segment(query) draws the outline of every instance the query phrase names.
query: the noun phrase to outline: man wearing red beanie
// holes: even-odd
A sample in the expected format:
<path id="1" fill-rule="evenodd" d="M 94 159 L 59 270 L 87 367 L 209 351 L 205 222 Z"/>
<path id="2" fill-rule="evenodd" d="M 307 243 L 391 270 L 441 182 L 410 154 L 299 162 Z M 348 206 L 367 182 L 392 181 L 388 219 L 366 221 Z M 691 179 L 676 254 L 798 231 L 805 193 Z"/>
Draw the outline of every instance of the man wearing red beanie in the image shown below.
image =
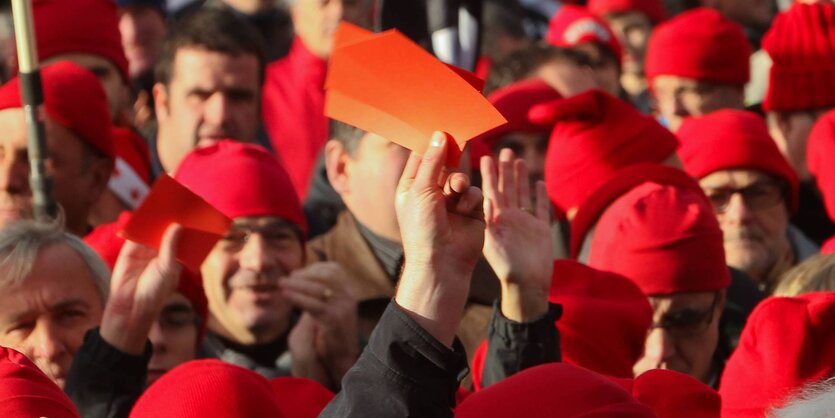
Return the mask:
<path id="1" fill-rule="evenodd" d="M 835 170 L 833 170 L 835 154 L 835 111 L 829 111 L 816 122 L 809 136 L 807 147 L 807 162 L 810 173 L 815 179 L 815 183 L 822 196 L 829 218 L 835 221 Z M 835 231 L 830 231 L 831 235 L 835 235 Z"/>
<path id="2" fill-rule="evenodd" d="M 39 417 L 62 418 L 80 418 L 78 411 L 63 391 L 58 387 L 28 359 L 22 354 L 10 348 L 0 347 L 0 415 L 8 417 Z"/>
<path id="3" fill-rule="evenodd" d="M 835 292 L 815 292 L 792 298 L 773 297 L 761 303 L 751 316 L 744 330 L 738 349 L 729 359 L 720 389 L 723 401 L 723 416 L 743 417 L 763 417 L 771 408 L 783 405 L 793 393 L 807 384 L 831 378 L 835 372 L 835 334 L 831 331 L 835 325 Z"/>
<path id="4" fill-rule="evenodd" d="M 158 128 L 155 145 L 151 147 L 153 167 L 156 175 L 162 172 L 172 173 L 186 154 L 196 148 L 209 146 L 225 138 L 246 142 L 255 142 L 259 126 L 260 91 L 265 63 L 262 43 L 257 33 L 243 20 L 231 12 L 209 8 L 199 11 L 179 22 L 170 33 L 155 71 L 156 81 L 153 91 Z"/>
<path id="5" fill-rule="evenodd" d="M 114 0 L 78 0 L 74 1 L 52 0 L 35 0 L 33 4 L 33 14 L 38 54 L 44 65 L 64 60 L 68 60 L 88 69 L 98 77 L 106 94 L 110 114 L 114 122 L 121 124 L 128 120 L 127 115 L 130 105 L 130 79 L 127 60 L 122 46 L 117 7 Z"/>
<path id="6" fill-rule="evenodd" d="M 729 20 L 713 9 L 697 8 L 683 13 L 658 26 L 650 38 L 646 55 L 645 70 L 656 111 L 671 130 L 677 130 L 685 116 L 696 116 L 724 108 L 742 109 L 744 105 L 744 87 L 750 78 L 749 59 L 751 49 L 739 25 Z"/>
<path id="7" fill-rule="evenodd" d="M 645 162 L 667 163 L 676 166 L 680 164 L 675 154 L 678 142 L 674 135 L 649 116 L 643 115 L 627 103 L 600 90 L 594 90 L 569 98 L 531 108 L 531 118 L 540 121 L 549 121 L 554 128 L 552 132 L 545 163 L 545 179 L 548 193 L 559 214 L 570 219 L 587 198 L 600 186 L 614 177 L 619 169 L 634 164 Z"/>
<path id="8" fill-rule="evenodd" d="M 650 101 L 644 65 L 647 46 L 654 26 L 660 24 L 666 17 L 666 12 L 662 0 L 590 0 L 587 5 L 589 11 L 605 20 L 609 25 L 623 48 L 622 73 L 619 82 L 632 101 L 643 113 L 651 113 Z"/>
<path id="9" fill-rule="evenodd" d="M 569 5 L 563 5 L 550 20 L 548 33 L 544 39 L 556 47 L 575 50 L 587 56 L 590 60 L 596 76 L 598 86 L 612 95 L 619 96 L 621 91 L 620 81 L 623 50 L 617 38 L 605 22 L 581 6 Z"/>
<path id="10" fill-rule="evenodd" d="M 328 138 L 328 120 L 324 114 L 324 84 L 328 59 L 332 51 L 334 34 L 341 20 L 365 27 L 370 27 L 372 2 L 368 0 L 349 1 L 337 0 L 324 3 L 319 0 L 290 0 L 288 4 L 296 35 L 288 55 L 267 66 L 261 114 L 272 146 L 290 174 L 296 192 L 303 201 L 306 197 L 316 161 Z"/>
<path id="11" fill-rule="evenodd" d="M 347 286 L 346 274 L 336 263 L 314 263 L 304 268 L 305 256 L 306 221 L 288 175 L 275 157 L 260 146 L 224 140 L 210 147 L 198 149 L 189 154 L 178 167 L 175 178 L 233 220 L 232 228 L 215 246 L 201 266 L 201 272 L 209 304 L 208 333 L 203 348 L 203 356 L 221 359 L 256 371 L 266 376 L 292 375 L 313 378 L 328 387 L 337 389 L 344 374 L 356 360 L 359 350 L 355 300 Z"/>
<path id="12" fill-rule="evenodd" d="M 89 213 L 106 188 L 113 168 L 115 152 L 112 137 L 112 125 L 105 94 L 94 74 L 75 64 L 66 61 L 44 67 L 41 71 L 44 89 L 45 122 L 47 145 L 51 162 L 50 171 L 53 181 L 53 196 L 62 209 L 67 230 L 79 236 L 89 233 Z M 29 163 L 27 155 L 27 128 L 22 107 L 19 78 L 15 78 L 0 88 L 0 126 L 4 132 L 0 144 L 0 229 L 18 220 L 32 217 L 32 194 L 29 184 Z"/>
<path id="13" fill-rule="evenodd" d="M 755 114 L 736 110 L 721 110 L 704 116 L 686 119 L 678 133 L 682 145 L 680 153 L 686 171 L 697 179 L 710 200 L 724 234 L 725 253 L 729 265 L 743 271 L 760 284 L 761 288 L 770 292 L 780 280 L 781 275 L 795 265 L 818 252 L 817 247 L 798 230 L 789 224 L 790 215 L 798 208 L 798 178 L 769 136 L 764 119 Z"/>
<path id="14" fill-rule="evenodd" d="M 830 236 L 833 232 L 832 225 L 825 225 L 824 206 L 809 170 L 807 159 L 807 144 L 810 132 L 816 120 L 835 105 L 835 91 L 830 86 L 832 82 L 830 67 L 835 63 L 835 5 L 830 2 L 816 2 L 812 4 L 795 3 L 787 10 L 779 14 L 763 40 L 762 46 L 773 62 L 770 72 L 768 88 L 762 107 L 766 111 L 769 131 L 777 145 L 797 174 L 800 181 L 800 207 L 806 218 L 814 218 L 817 222 L 805 227 L 804 231 L 827 228 Z"/>

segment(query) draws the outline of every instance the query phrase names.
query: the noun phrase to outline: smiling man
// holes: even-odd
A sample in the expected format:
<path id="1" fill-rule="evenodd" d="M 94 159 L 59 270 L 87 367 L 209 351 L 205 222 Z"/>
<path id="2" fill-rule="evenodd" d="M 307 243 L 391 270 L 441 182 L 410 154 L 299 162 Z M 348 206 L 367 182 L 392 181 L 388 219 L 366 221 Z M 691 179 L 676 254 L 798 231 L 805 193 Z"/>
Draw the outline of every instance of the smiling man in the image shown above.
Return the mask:
<path id="1" fill-rule="evenodd" d="M 156 69 L 156 84 L 153 91 L 159 128 L 156 140 L 157 171 L 173 172 L 186 154 L 195 148 L 209 146 L 225 138 L 246 142 L 255 141 L 259 124 L 260 91 L 264 68 L 263 48 L 259 36 L 249 24 L 229 11 L 214 9 L 204 9 L 193 14 L 177 25 L 164 45 L 162 55 Z"/>

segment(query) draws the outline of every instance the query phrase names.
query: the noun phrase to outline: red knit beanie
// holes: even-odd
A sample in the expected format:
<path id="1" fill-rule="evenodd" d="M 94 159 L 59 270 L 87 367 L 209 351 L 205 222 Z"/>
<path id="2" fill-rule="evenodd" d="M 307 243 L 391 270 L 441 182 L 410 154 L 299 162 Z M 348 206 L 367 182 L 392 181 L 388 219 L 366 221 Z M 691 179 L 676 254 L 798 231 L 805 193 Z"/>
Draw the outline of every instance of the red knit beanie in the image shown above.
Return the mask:
<path id="1" fill-rule="evenodd" d="M 93 73 L 71 62 L 63 61 L 41 68 L 45 112 L 51 118 L 74 133 L 91 146 L 109 158 L 115 158 L 115 153 L 112 136 L 112 125 L 106 96 L 101 84 Z M 0 110 L 11 108 L 22 108 L 22 103 L 19 77 L 15 77 L 0 88 Z"/>
<path id="2" fill-rule="evenodd" d="M 112 272 L 119 254 L 126 240 L 118 234 L 129 223 L 131 216 L 131 212 L 125 211 L 120 214 L 116 222 L 99 226 L 83 238 L 84 242 L 92 248 L 102 259 Z M 202 284 L 202 276 L 198 273 L 193 272 L 183 267 L 176 291 L 186 297 L 190 302 L 195 312 L 201 319 L 201 325 L 199 329 L 197 342 L 198 346 L 202 343 L 207 328 L 208 312 L 208 302 Z"/>
<path id="3" fill-rule="evenodd" d="M 774 297 L 761 302 L 749 316 L 738 346 L 730 358 L 724 371 L 719 391 L 723 400 L 723 416 L 744 417 L 762 417 L 770 406 L 779 406 L 791 394 L 808 383 L 832 377 L 835 370 L 835 292 L 814 292 L 792 298 Z"/>
<path id="4" fill-rule="evenodd" d="M 656 24 L 662 22 L 666 17 L 666 12 L 663 4 L 661 0 L 589 0 L 587 6 L 590 12 L 603 18 L 606 14 L 629 12 L 633 11 L 642 13 L 647 16 L 652 23 Z"/>
<path id="5" fill-rule="evenodd" d="M 80 418 L 79 412 L 65 393 L 28 359 L 22 354 L 10 348 L 0 347 L 0 416 L 12 418 L 22 417 L 76 418 Z"/>
<path id="6" fill-rule="evenodd" d="M 274 391 L 277 403 L 282 412 L 283 416 L 298 418 L 314 418 L 318 417 L 330 401 L 335 397 L 334 393 L 324 387 L 316 381 L 304 378 L 288 377 L 279 377 L 269 380 Z"/>
<path id="7" fill-rule="evenodd" d="M 258 418 L 271 417 L 280 418 L 284 416 L 276 400 L 272 387 L 267 379 L 250 370 L 214 359 L 191 361 L 180 365 L 164 375 L 147 389 L 139 398 L 130 414 L 130 418 L 151 418 L 166 417 L 189 418 Z"/>
<path id="8" fill-rule="evenodd" d="M 680 14 L 657 27 L 650 38 L 647 49 L 645 67 L 646 76 L 651 85 L 654 78 L 661 75 L 668 75 L 703 81 L 743 85 L 749 81 L 751 48 L 740 26 L 723 16 L 714 9 L 698 8 Z"/>
<path id="9" fill-rule="evenodd" d="M 632 189 L 616 200 L 603 214 L 597 223 L 591 243 L 588 265 L 595 268 L 620 274 L 634 281 L 647 296 L 664 295 L 685 292 L 701 292 L 714 291 L 727 288 L 730 283 L 730 275 L 725 262 L 723 235 L 712 209 L 700 188 L 681 188 L 650 182 L 646 182 Z"/>
<path id="10" fill-rule="evenodd" d="M 563 5 L 550 20 L 548 33 L 545 38 L 548 43 L 561 48 L 572 48 L 580 44 L 588 42 L 596 44 L 611 52 L 615 57 L 618 63 L 622 62 L 623 53 L 621 45 L 606 22 L 590 12 L 584 7 L 572 5 Z"/>
<path id="11" fill-rule="evenodd" d="M 124 80 L 129 81 L 128 62 L 123 49 L 121 37 L 118 26 L 119 16 L 115 0 L 33 0 L 33 15 L 36 32 L 38 55 L 42 61 L 62 54 L 73 53 L 83 53 L 98 56 L 111 61 L 120 72 Z"/>
<path id="12" fill-rule="evenodd" d="M 716 391 L 693 377 L 679 372 L 663 369 L 652 369 L 633 379 L 613 379 L 642 403 L 648 406 L 661 418 L 719 418 L 721 411 L 721 398 Z"/>
<path id="13" fill-rule="evenodd" d="M 762 42 L 762 47 L 769 55 L 773 62 L 770 72 L 768 89 L 762 106 L 765 111 L 784 112 L 823 108 L 835 106 L 835 79 L 831 76 L 835 70 L 835 5 L 828 2 L 820 2 L 813 4 L 803 4 L 796 2 L 787 10 L 777 15 Z"/>
<path id="14" fill-rule="evenodd" d="M 822 194 L 830 219 L 835 220 L 835 111 L 830 111 L 817 120 L 808 138 L 806 161 L 810 172 L 815 178 L 819 190 Z"/>
<path id="15" fill-rule="evenodd" d="M 754 113 L 740 110 L 724 109 L 703 116 L 686 118 L 676 134 L 681 142 L 679 153 L 686 172 L 699 179 L 719 170 L 744 169 L 752 169 L 765 172 L 784 180 L 790 188 L 787 206 L 793 212 L 797 210 L 799 195 L 799 182 L 796 174 L 774 142 L 762 117 Z"/>
<path id="16" fill-rule="evenodd" d="M 534 107 L 531 111 L 532 119 L 550 123 L 554 125 L 546 158 L 545 179 L 549 196 L 559 212 L 565 213 L 572 208 L 579 207 L 596 188 L 610 180 L 620 168 L 643 162 L 663 162 L 673 154 L 678 146 L 677 138 L 653 118 L 642 114 L 629 104 L 600 90 L 593 90 L 573 97 Z"/>
<path id="17" fill-rule="evenodd" d="M 554 275 L 550 291 L 549 302 L 563 306 L 563 316 L 555 322 L 560 336 L 560 344 L 563 362 L 586 368 L 595 372 L 610 376 L 629 377 L 633 375 L 632 365 L 643 355 L 645 338 L 652 321 L 652 309 L 646 297 L 637 286 L 628 279 L 617 274 L 599 271 L 571 260 L 556 260 L 554 264 Z M 474 355 L 472 368 L 474 385 L 480 391 L 487 346 L 486 340 Z"/>
<path id="18" fill-rule="evenodd" d="M 455 411 L 456 418 L 524 417 L 529 418 L 600 418 L 609 417 L 632 418 L 657 417 L 651 409 L 635 400 L 627 391 L 604 376 L 580 367 L 562 363 L 550 363 L 525 370 L 468 397 Z"/>
<path id="19" fill-rule="evenodd" d="M 822 245 L 820 253 L 823 254 L 835 254 L 835 236 L 833 236 Z"/>
<path id="20" fill-rule="evenodd" d="M 291 222 L 306 232 L 306 221 L 297 196 L 287 173 L 277 158 L 258 145 L 243 143 L 231 140 L 224 140 L 208 147 L 195 149 L 184 158 L 177 169 L 174 178 L 219 210 L 229 218 L 256 216 L 274 216 Z"/>

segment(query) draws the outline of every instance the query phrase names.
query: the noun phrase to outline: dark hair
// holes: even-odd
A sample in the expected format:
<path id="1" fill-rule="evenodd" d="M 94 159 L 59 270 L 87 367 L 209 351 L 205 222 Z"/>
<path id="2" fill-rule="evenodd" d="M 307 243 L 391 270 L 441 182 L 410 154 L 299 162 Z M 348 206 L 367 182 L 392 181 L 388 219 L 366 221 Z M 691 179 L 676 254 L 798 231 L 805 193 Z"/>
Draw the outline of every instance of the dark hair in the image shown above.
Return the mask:
<path id="1" fill-rule="evenodd" d="M 341 143 L 348 154 L 352 157 L 354 157 L 359 144 L 366 132 L 364 130 L 337 120 L 331 119 L 330 122 L 330 138 L 335 140 Z"/>
<path id="2" fill-rule="evenodd" d="M 227 54 L 234 56 L 253 55 L 258 59 L 259 67 L 259 80 L 264 80 L 265 56 L 262 38 L 249 22 L 227 10 L 206 7 L 199 10 L 185 17 L 174 26 L 164 43 L 160 59 L 155 69 L 155 75 L 156 81 L 168 86 L 173 75 L 173 66 L 177 51 L 183 48 L 192 48 Z"/>
<path id="3" fill-rule="evenodd" d="M 526 47 L 512 53 L 504 59 L 495 63 L 491 69 L 486 81 L 484 92 L 486 96 L 496 90 L 530 77 L 540 66 L 553 60 L 564 60 L 573 63 L 578 66 L 591 66 L 591 62 L 587 55 L 576 50 L 559 48 L 551 45 L 544 41 L 537 41 Z"/>

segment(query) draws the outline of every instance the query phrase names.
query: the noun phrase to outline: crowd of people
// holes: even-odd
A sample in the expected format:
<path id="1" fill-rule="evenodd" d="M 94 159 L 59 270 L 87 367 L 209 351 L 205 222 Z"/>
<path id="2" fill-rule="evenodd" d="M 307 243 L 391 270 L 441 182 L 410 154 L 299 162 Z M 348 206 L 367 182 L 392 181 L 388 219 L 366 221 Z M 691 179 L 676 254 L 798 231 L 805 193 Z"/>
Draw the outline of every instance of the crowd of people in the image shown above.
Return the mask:
<path id="1" fill-rule="evenodd" d="M 835 412 L 835 3 L 828 0 L 496 0 L 445 2 L 479 12 L 479 55 L 471 72 L 483 81 L 487 100 L 508 122 L 473 138 L 454 138 L 438 126 L 424 151 L 407 149 L 398 140 L 326 115 L 326 81 L 338 27 L 345 22 L 376 32 L 394 27 L 431 53 L 457 29 L 429 31 L 435 0 L 31 0 L 44 102 L 41 114 L 57 216 L 35 220 L 28 137 L 34 121 L 26 119 L 9 2 L 0 5 L 0 358 L 0 416 L 28 418 L 263 417 L 724 417 L 831 418 Z M 174 202 L 158 185 L 181 184 L 229 221 L 222 234 L 197 236 L 186 225 L 168 220 L 154 245 L 125 238 L 148 196 Z M 206 249 L 195 267 L 181 257 L 188 245 Z M 456 141 L 469 141 L 458 166 L 450 166 Z M 459 113 L 453 108 L 419 111 Z"/>

